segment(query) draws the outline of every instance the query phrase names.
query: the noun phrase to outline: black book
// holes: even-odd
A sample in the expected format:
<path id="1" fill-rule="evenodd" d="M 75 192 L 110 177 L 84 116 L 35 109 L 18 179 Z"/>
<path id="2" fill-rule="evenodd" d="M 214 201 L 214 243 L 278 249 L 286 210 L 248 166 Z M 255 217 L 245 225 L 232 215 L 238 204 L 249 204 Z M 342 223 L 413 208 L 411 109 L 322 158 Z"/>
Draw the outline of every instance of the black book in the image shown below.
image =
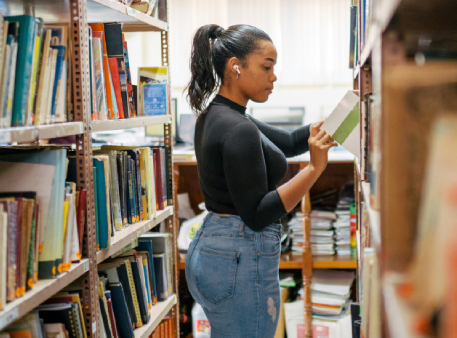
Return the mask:
<path id="1" fill-rule="evenodd" d="M 123 287 L 121 283 L 110 283 L 107 288 L 111 291 L 112 305 L 117 329 L 118 329 L 119 338 L 134 338 L 135 336 L 133 331 L 132 320 L 130 316 L 127 303 L 124 292 Z"/>
<path id="2" fill-rule="evenodd" d="M 102 298 L 99 298 L 99 302 L 100 310 L 103 322 L 103 323 L 107 338 L 114 338 L 114 337 L 111 331 L 109 321 L 109 317 L 108 310 L 105 306 L 105 304 Z"/>
<path id="3" fill-rule="evenodd" d="M 132 322 L 133 329 L 137 327 L 137 322 L 138 324 L 140 320 L 141 319 L 136 317 L 135 309 L 134 306 L 133 297 L 129 283 L 129 280 L 127 271 L 125 265 L 126 264 L 122 262 L 116 269 L 118 273 L 120 283 L 121 283 L 123 288 L 125 297 Z"/>
<path id="4" fill-rule="evenodd" d="M 53 304 L 46 304 L 40 305 L 37 309 L 39 312 L 39 316 L 45 324 L 52 323 L 61 323 L 65 325 L 65 328 L 68 332 L 70 338 L 79 338 L 77 334 L 76 327 L 76 318 L 74 318 L 73 312 L 70 303 L 57 303 Z"/>
<path id="5" fill-rule="evenodd" d="M 154 268 L 156 276 L 156 280 L 157 294 L 158 301 L 163 301 L 167 300 L 168 296 L 168 288 L 166 267 L 165 254 L 154 254 L 153 256 Z"/>

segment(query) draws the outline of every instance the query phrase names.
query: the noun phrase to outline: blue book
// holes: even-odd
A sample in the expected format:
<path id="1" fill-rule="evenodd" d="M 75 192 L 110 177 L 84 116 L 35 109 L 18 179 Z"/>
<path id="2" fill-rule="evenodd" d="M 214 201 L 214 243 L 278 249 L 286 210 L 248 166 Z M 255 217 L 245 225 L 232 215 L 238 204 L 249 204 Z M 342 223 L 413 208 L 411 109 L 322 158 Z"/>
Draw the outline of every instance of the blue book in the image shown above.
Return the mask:
<path id="1" fill-rule="evenodd" d="M 93 188 L 94 190 L 94 200 L 95 218 L 96 238 L 96 249 L 100 251 L 100 241 L 99 228 L 98 209 L 98 196 L 97 191 L 98 193 L 97 184 L 97 169 L 95 165 L 93 167 L 93 178 L 94 184 Z"/>
<path id="2" fill-rule="evenodd" d="M 167 87 L 166 83 L 156 83 L 152 84 L 143 84 L 143 106 L 145 116 L 163 115 L 167 115 L 168 111 Z"/>
<path id="3" fill-rule="evenodd" d="M 62 83 L 62 77 L 64 65 L 65 47 L 63 46 L 51 46 L 51 48 L 58 50 L 56 65 L 55 77 L 54 82 L 52 95 L 51 120 L 52 124 L 55 120 L 56 109 L 58 98 L 58 89 L 60 85 L 60 90 L 65 90 L 66 86 L 66 83 Z"/>
<path id="4" fill-rule="evenodd" d="M 109 226 L 107 217 L 108 213 L 107 208 L 107 198 L 106 194 L 105 177 L 104 162 L 96 158 L 93 158 L 93 165 L 96 169 L 96 186 L 94 181 L 94 187 L 96 191 L 97 195 L 98 214 L 97 216 L 98 220 L 99 248 L 104 249 L 108 247 Z"/>
<path id="5" fill-rule="evenodd" d="M 15 22 L 19 22 L 18 48 L 16 66 L 16 75 L 14 89 L 14 94 L 12 118 L 12 126 L 25 126 L 29 99 L 29 89 L 32 77 L 32 66 L 35 48 L 36 28 L 36 21 L 34 17 L 27 15 L 21 15 L 19 16 L 10 16 L 4 17 L 4 21 Z"/>
<path id="6" fill-rule="evenodd" d="M 151 289 L 153 300 L 152 304 L 153 303 L 154 305 L 157 301 L 157 293 L 156 282 L 155 271 L 153 261 L 153 248 L 152 241 L 149 239 L 140 237 L 138 241 L 138 245 L 136 249 L 139 251 L 147 251 L 149 254 L 149 269 L 151 281 L 152 285 L 151 284 Z"/>

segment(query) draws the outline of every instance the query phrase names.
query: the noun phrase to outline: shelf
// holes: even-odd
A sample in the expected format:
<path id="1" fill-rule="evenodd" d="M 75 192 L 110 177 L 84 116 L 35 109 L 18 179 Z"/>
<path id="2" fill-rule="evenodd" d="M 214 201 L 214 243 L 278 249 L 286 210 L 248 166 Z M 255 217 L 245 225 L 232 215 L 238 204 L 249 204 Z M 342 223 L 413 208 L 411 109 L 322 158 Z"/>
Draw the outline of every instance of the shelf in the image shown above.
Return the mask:
<path id="1" fill-rule="evenodd" d="M 414 317 L 412 309 L 403 300 L 398 297 L 395 286 L 397 281 L 402 278 L 398 275 L 394 274 L 389 274 L 385 276 L 382 291 L 384 301 L 385 311 L 387 318 L 387 326 L 391 337 L 400 337 L 417 338 L 424 337 L 413 332 L 412 328 L 413 319 Z"/>
<path id="2" fill-rule="evenodd" d="M 357 260 L 355 257 L 338 255 L 329 256 L 323 255 L 317 255 L 313 257 L 313 269 L 357 269 Z M 279 269 L 302 269 L 302 253 L 288 253 L 286 254 L 282 254 L 279 265 Z M 186 254 L 180 254 L 179 269 L 184 271 L 185 265 Z"/>
<path id="3" fill-rule="evenodd" d="M 87 0 L 87 17 L 89 23 L 102 22 L 124 22 L 123 31 L 166 31 L 168 26 L 167 22 L 162 21 L 156 18 L 149 16 L 130 7 L 128 7 L 115 0 Z"/>
<path id="4" fill-rule="evenodd" d="M 66 23 L 70 22 L 70 1 L 66 0 L 48 0 L 44 1 L 22 0 L 6 1 L 8 0 L 0 0 L 0 12 L 5 16 L 13 16 L 33 13 L 34 16 L 43 18 L 44 22 L 49 23 Z"/>
<path id="5" fill-rule="evenodd" d="M 160 116 L 145 116 L 127 119 L 108 120 L 96 121 L 91 121 L 91 128 L 92 132 L 106 131 L 113 130 L 118 130 L 139 127 L 171 123 L 171 115 L 164 115 Z"/>
<path id="6" fill-rule="evenodd" d="M 36 126 L 19 127 L 1 128 L 0 131 L 0 143 L 9 143 L 16 142 L 20 143 L 33 142 L 42 139 L 46 139 L 82 134 L 83 132 L 83 122 L 68 122 L 66 123 L 60 123 Z"/>
<path id="7" fill-rule="evenodd" d="M 371 246 L 379 250 L 381 242 L 380 217 L 380 212 L 372 209 L 370 205 L 370 186 L 368 182 L 361 182 L 361 185 L 366 208 L 368 212 L 369 218 L 370 228 Z"/>
<path id="8" fill-rule="evenodd" d="M 3 311 L 0 311 L 0 331 L 17 319 L 25 315 L 50 297 L 55 294 L 89 270 L 89 263 L 88 259 L 83 259 L 80 263 L 74 264 L 71 267 L 67 272 L 54 279 L 40 280 L 36 283 L 30 291 L 26 292 L 24 296 L 6 305 Z"/>
<path id="9" fill-rule="evenodd" d="M 97 264 L 99 264 L 106 259 L 123 248 L 160 223 L 173 214 L 173 206 L 170 206 L 161 211 L 158 211 L 155 219 L 143 221 L 135 224 L 130 225 L 123 230 L 119 231 L 116 231 L 115 235 L 111 239 L 111 243 L 106 249 L 100 250 L 97 254 Z"/>
<path id="10" fill-rule="evenodd" d="M 151 310 L 151 317 L 150 321 L 146 324 L 139 328 L 134 330 L 135 338 L 148 338 L 151 334 L 160 323 L 165 316 L 177 302 L 176 295 L 171 295 L 167 300 L 163 302 L 159 302 L 154 305 Z"/>

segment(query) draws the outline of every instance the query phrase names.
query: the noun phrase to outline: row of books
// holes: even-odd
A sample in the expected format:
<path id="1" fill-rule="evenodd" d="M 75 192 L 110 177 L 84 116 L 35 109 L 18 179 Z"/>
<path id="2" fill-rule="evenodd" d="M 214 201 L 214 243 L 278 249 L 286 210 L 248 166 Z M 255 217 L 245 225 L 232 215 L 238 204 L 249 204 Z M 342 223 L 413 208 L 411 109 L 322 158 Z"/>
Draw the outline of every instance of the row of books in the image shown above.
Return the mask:
<path id="1" fill-rule="evenodd" d="M 172 252 L 171 233 L 155 233 L 149 232 L 140 237 L 137 247 L 110 259 L 98 265 L 99 277 L 99 299 L 105 334 L 108 338 L 126 337 L 134 338 L 134 329 L 141 327 L 149 322 L 152 308 L 156 302 L 166 301 L 174 292 L 172 282 Z M 110 309 L 107 303 L 108 294 L 112 300 L 115 320 L 110 323 Z"/>
<path id="2" fill-rule="evenodd" d="M 352 69 L 357 65 L 359 56 L 359 52 L 362 52 L 365 45 L 369 33 L 370 25 L 372 24 L 373 10 L 376 0 L 362 0 L 360 1 L 353 1 L 354 4 L 350 8 L 350 36 L 349 59 L 349 68 Z"/>
<path id="3" fill-rule="evenodd" d="M 71 104 L 71 62 L 68 40 L 68 25 L 44 25 L 43 19 L 27 15 L 3 17 L 0 13 L 0 127 L 21 126 L 27 126 L 72 121 Z"/>
<path id="4" fill-rule="evenodd" d="M 111 239 L 117 232 L 122 231 L 132 224 L 155 218 L 157 212 L 172 204 L 171 171 L 169 167 L 169 147 L 157 147 L 153 148 L 145 147 L 111 146 L 104 146 L 95 151 L 93 159 L 97 247 L 98 251 L 106 248 L 111 244 Z M 72 157 L 68 159 L 70 164 L 67 180 L 76 183 L 76 158 Z"/>
<path id="5" fill-rule="evenodd" d="M 69 269 L 72 262 L 79 262 L 81 258 L 87 194 L 86 190 L 76 191 L 76 183 L 65 181 L 67 166 L 67 151 L 58 147 L 49 147 L 20 149 L 13 148 L 3 148 L 0 157 L 0 226 L 1 236 L 0 267 L 0 298 L 1 306 L 22 296 L 40 279 L 53 278 Z"/>
<path id="6" fill-rule="evenodd" d="M 147 74 L 141 74 L 145 69 L 139 68 L 140 76 L 146 77 L 141 86 L 137 94 L 132 83 L 127 44 L 123 33 L 121 23 L 91 23 L 89 29 L 90 78 L 91 94 L 91 120 L 120 119 L 133 118 L 139 115 L 164 115 L 169 114 L 169 98 L 168 71 L 167 67 L 146 68 Z"/>
<path id="7" fill-rule="evenodd" d="M 148 338 L 175 338 L 175 323 L 171 317 L 165 317 Z"/>

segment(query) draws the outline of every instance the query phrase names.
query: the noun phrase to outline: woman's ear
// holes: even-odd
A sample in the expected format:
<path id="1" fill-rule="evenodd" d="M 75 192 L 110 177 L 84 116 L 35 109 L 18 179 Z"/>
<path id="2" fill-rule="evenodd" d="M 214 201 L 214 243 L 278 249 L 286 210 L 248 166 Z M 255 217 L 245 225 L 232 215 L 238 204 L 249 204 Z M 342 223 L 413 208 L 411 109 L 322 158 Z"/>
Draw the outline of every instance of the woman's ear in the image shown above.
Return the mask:
<path id="1" fill-rule="evenodd" d="M 229 71 L 231 75 L 236 77 L 240 74 L 240 70 L 241 64 L 238 58 L 234 57 L 233 57 L 228 60 L 228 73 Z"/>

